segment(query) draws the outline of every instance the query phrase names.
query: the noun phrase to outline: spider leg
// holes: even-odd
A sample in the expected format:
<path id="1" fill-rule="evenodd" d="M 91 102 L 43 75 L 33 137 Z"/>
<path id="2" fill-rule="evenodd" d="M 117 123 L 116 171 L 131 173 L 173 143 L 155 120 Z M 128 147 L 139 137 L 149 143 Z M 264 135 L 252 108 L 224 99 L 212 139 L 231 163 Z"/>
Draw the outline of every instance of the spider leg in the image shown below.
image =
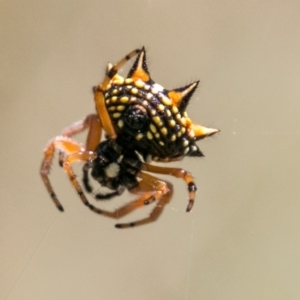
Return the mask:
<path id="1" fill-rule="evenodd" d="M 196 192 L 197 188 L 193 180 L 192 174 L 183 169 L 177 168 L 173 168 L 163 167 L 152 165 L 145 163 L 144 163 L 142 167 L 142 170 L 154 173 L 165 174 L 177 177 L 182 179 L 187 183 L 189 195 L 189 202 L 186 211 L 189 212 L 193 207 Z"/>
<path id="2" fill-rule="evenodd" d="M 60 211 L 64 211 L 63 207 L 59 201 L 53 189 L 49 179 L 50 168 L 54 155 L 55 149 L 67 154 L 64 159 L 63 167 L 67 173 L 72 184 L 75 189 L 80 197 L 83 203 L 96 213 L 104 215 L 110 217 L 114 217 L 114 214 L 97 208 L 89 203 L 81 188 L 76 176 L 71 165 L 72 163 L 80 161 L 88 162 L 94 159 L 97 156 L 94 152 L 86 150 L 82 145 L 71 139 L 63 136 L 58 136 L 51 140 L 46 147 L 44 151 L 44 159 L 40 171 L 41 176 L 46 187 L 52 199 L 56 206 Z"/>
<path id="3" fill-rule="evenodd" d="M 93 189 L 91 185 L 90 184 L 89 174 L 88 172 L 91 166 L 90 167 L 89 163 L 85 163 L 83 166 L 82 170 L 83 172 L 83 176 L 82 181 L 85 189 L 88 193 L 92 193 L 93 191 Z"/>
<path id="4" fill-rule="evenodd" d="M 137 208 L 147 205 L 155 201 L 159 201 L 148 217 L 134 222 L 126 223 L 119 223 L 114 226 L 117 228 L 125 228 L 137 226 L 146 224 L 152 222 L 156 221 L 162 212 L 164 207 L 171 199 L 173 192 L 173 188 L 171 184 L 167 182 L 161 180 L 151 175 L 141 172 L 137 176 L 143 179 L 136 188 L 129 191 L 135 193 L 142 191 L 153 190 L 144 194 L 139 198 L 133 202 L 123 207 L 118 210 L 119 216 L 120 217 L 131 212 Z"/>
<path id="5" fill-rule="evenodd" d="M 118 219 L 130 213 L 136 209 L 139 208 L 143 207 L 157 200 L 155 196 L 153 195 L 153 191 L 152 193 L 146 193 L 141 196 L 138 198 L 126 204 L 121 207 L 117 208 L 116 210 L 112 212 L 108 215 L 105 215 L 111 218 Z"/>
<path id="6" fill-rule="evenodd" d="M 112 218 L 117 219 L 129 213 L 138 208 L 149 204 L 155 201 L 159 200 L 160 206 L 162 206 L 169 202 L 169 197 L 165 197 L 163 202 L 161 198 L 168 194 L 172 189 L 171 185 L 152 176 L 148 174 L 140 172 L 137 176 L 142 179 L 142 180 L 137 187 L 131 190 L 131 192 L 136 193 L 144 192 L 140 197 L 132 202 L 121 207 L 112 212 L 100 209 L 89 203 L 81 188 L 76 176 L 71 166 L 71 164 L 77 161 L 87 161 L 93 159 L 92 155 L 95 153 L 86 151 L 69 154 L 65 159 L 63 166 L 66 171 L 73 186 L 77 192 L 81 199 L 84 204 L 96 213 Z M 157 214 L 153 216 L 145 224 L 152 221 L 156 220 L 159 214 L 155 213 Z M 124 227 L 128 227 L 136 225 L 135 221 L 134 223 L 129 223 L 128 226 L 124 225 Z M 123 224 L 117 224 L 116 227 L 123 228 Z M 150 193 L 149 191 L 151 186 L 152 190 Z M 144 222 L 139 221 L 139 223 L 144 224 Z"/>
<path id="7" fill-rule="evenodd" d="M 101 125 L 99 121 L 98 115 L 94 114 L 90 114 L 83 120 L 78 121 L 63 129 L 62 134 L 62 136 L 69 137 L 69 138 L 87 129 L 88 127 L 88 133 L 86 141 L 86 150 L 93 151 L 94 151 L 98 144 L 99 144 L 101 137 L 102 129 Z M 62 166 L 63 164 L 64 159 L 65 155 L 63 151 L 61 149 L 59 152 L 59 165 Z"/>
<path id="8" fill-rule="evenodd" d="M 64 211 L 63 207 L 59 201 L 54 191 L 50 182 L 49 177 L 50 169 L 54 155 L 56 149 L 64 153 L 73 153 L 85 151 L 82 145 L 78 143 L 67 137 L 59 136 L 50 140 L 48 144 L 44 150 L 44 158 L 41 166 L 40 173 L 43 181 L 50 196 L 54 202 L 56 206 L 60 211 Z M 90 158 L 94 157 L 94 152 L 90 152 Z"/>
<path id="9" fill-rule="evenodd" d="M 122 59 L 108 70 L 104 79 L 95 89 L 94 94 L 94 98 L 97 112 L 100 120 L 106 133 L 109 137 L 111 139 L 116 139 L 117 137 L 109 115 L 106 106 L 103 92 L 104 93 L 111 80 L 117 73 L 120 68 L 130 59 L 134 56 L 138 54 L 141 50 L 137 49 L 131 52 Z"/>
<path id="10" fill-rule="evenodd" d="M 63 166 L 74 188 L 84 204 L 96 213 L 112 218 L 116 219 L 125 215 L 137 208 L 151 203 L 160 199 L 171 190 L 165 182 L 161 181 L 150 175 L 140 172 L 137 176 L 142 179 L 137 187 L 130 192 L 137 193 L 143 192 L 142 196 L 130 203 L 120 208 L 113 212 L 106 211 L 98 208 L 91 204 L 89 202 L 83 192 L 71 165 L 73 162 L 88 162 L 94 159 L 96 155 L 94 152 L 86 150 L 81 144 L 69 138 L 61 136 L 58 136 L 49 142 L 44 151 L 44 159 L 41 168 L 40 173 L 46 187 L 52 199 L 56 206 L 60 211 L 64 211 L 63 207 L 55 194 L 49 179 L 50 168 L 54 155 L 56 149 L 67 154 L 64 159 Z"/>
<path id="11" fill-rule="evenodd" d="M 159 206 L 161 207 L 167 203 L 168 203 L 172 192 L 172 188 L 171 184 L 169 184 L 154 177 L 148 174 L 140 172 L 137 176 L 142 179 L 139 183 L 138 186 L 130 190 L 131 193 L 138 194 L 143 194 L 133 201 L 119 208 L 112 212 L 110 212 L 98 209 L 83 200 L 84 204 L 88 206 L 92 210 L 95 212 L 111 218 L 118 219 L 130 213 L 136 209 L 146 206 L 155 201 L 159 201 Z M 159 215 L 162 208 L 158 208 L 157 211 L 145 224 L 149 222 L 155 221 Z M 135 226 L 137 222 L 132 222 L 128 224 L 116 224 L 116 228 L 130 227 Z M 70 171 L 70 179 L 75 182 L 74 176 Z M 160 199 L 168 194 L 170 194 L 169 197 L 165 197 L 163 201 Z M 78 190 L 78 187 L 75 187 L 78 193 L 81 194 L 80 190 Z M 140 224 L 142 224 L 146 221 L 144 221 Z"/>

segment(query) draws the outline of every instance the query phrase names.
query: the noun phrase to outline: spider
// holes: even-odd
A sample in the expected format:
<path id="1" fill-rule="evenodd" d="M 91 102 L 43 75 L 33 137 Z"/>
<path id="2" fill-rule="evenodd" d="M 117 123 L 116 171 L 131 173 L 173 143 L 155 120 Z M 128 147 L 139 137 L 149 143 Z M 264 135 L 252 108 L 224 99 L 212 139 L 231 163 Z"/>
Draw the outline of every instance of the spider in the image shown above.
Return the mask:
<path id="1" fill-rule="evenodd" d="M 59 153 L 59 162 L 66 172 L 74 188 L 84 204 L 94 212 L 112 218 L 117 219 L 126 215 L 138 208 L 156 202 L 156 205 L 148 217 L 134 222 L 116 224 L 116 228 L 126 228 L 145 224 L 155 221 L 162 212 L 164 207 L 172 199 L 173 187 L 169 182 L 161 180 L 150 173 L 171 175 L 184 180 L 187 184 L 189 199 L 186 211 L 188 212 L 192 209 L 197 188 L 190 173 L 180 168 L 164 167 L 152 164 L 151 161 L 164 162 L 181 160 L 185 156 L 204 156 L 195 142 L 216 133 L 220 130 L 202 126 L 194 123 L 187 115 L 186 109 L 190 99 L 197 87 L 199 80 L 181 88 L 168 90 L 153 81 L 148 70 L 146 59 L 146 53 L 144 47 L 131 52 L 114 65 L 108 64 L 105 76 L 102 82 L 94 88 L 94 99 L 97 113 L 89 115 L 83 120 L 75 123 L 63 130 L 61 135 L 55 137 L 49 141 L 44 150 L 44 158 L 41 165 L 40 174 L 53 202 L 60 211 L 64 210 L 53 189 L 49 180 L 50 168 L 56 149 Z M 108 193 L 98 193 L 93 196 L 99 200 L 112 198 L 121 194 L 126 190 L 137 195 L 136 199 L 112 212 L 98 208 L 89 202 L 72 168 L 73 162 L 83 162 L 83 184 L 87 192 L 91 193 L 93 189 L 90 184 L 90 175 L 102 186 L 112 190 Z M 118 74 L 119 69 L 134 56 L 138 56 L 125 79 Z M 88 133 L 85 146 L 72 139 L 74 135 L 87 129 Z M 101 142 L 102 129 L 107 138 Z"/>

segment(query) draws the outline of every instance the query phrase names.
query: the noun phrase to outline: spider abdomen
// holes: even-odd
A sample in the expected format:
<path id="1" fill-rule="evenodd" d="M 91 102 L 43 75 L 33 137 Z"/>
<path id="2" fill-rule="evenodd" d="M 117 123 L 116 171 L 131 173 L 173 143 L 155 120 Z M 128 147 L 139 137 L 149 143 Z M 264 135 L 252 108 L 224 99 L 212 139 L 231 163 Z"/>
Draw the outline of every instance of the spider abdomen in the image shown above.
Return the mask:
<path id="1" fill-rule="evenodd" d="M 134 82 L 129 78 L 122 80 L 118 77 L 105 93 L 105 98 L 107 109 L 118 135 L 118 142 L 122 145 L 130 146 L 143 154 L 144 157 L 150 154 L 153 158 L 166 159 L 174 159 L 188 155 L 193 156 L 201 156 L 201 152 L 195 143 L 196 138 L 186 125 L 187 116 L 186 112 L 180 113 L 178 109 L 168 97 L 168 91 L 151 81 L 147 84 L 140 80 Z"/>

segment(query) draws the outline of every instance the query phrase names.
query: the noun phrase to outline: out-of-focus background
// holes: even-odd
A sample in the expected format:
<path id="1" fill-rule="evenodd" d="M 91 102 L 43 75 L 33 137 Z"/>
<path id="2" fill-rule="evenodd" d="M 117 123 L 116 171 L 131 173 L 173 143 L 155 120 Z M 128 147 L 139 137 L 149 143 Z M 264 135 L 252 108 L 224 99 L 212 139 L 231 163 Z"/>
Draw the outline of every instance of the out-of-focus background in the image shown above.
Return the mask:
<path id="1" fill-rule="evenodd" d="M 191 300 L 226 299 L 299 299 L 300 261 L 300 167 L 299 163 L 300 141 L 299 119 L 300 73 L 299 1 L 159 1 L 155 0 L 129 1 L 2 1 L 0 5 L 0 135 L 1 139 L 0 218 L 0 299 L 16 300 L 57 299 L 141 299 Z M 183 181 L 169 178 L 175 187 L 174 197 L 157 222 L 134 229 L 120 230 L 114 228 L 115 221 L 96 215 L 82 205 L 64 173 L 55 161 L 52 170 L 51 179 L 56 192 L 65 208 L 65 213 L 57 212 L 46 191 L 38 174 L 44 145 L 64 127 L 94 111 L 92 86 L 100 82 L 107 62 L 115 62 L 130 51 L 142 45 L 146 46 L 150 72 L 155 80 L 167 88 L 177 88 L 200 78 L 200 85 L 188 109 L 190 118 L 201 124 L 222 129 L 221 133 L 198 144 L 207 157 L 202 159 L 188 158 L 174 165 L 193 172 L 198 189 L 194 211 L 186 214 L 187 190 Z M 102 207 L 114 209 L 133 198 L 125 194 L 109 203 L 96 203 Z M 119 221 L 132 221 L 148 214 L 150 210 L 143 209 Z M 125 75 L 130 62 L 121 74 Z M 80 165 L 76 170 L 81 177 Z M 77 138 L 84 141 L 84 134 Z"/>

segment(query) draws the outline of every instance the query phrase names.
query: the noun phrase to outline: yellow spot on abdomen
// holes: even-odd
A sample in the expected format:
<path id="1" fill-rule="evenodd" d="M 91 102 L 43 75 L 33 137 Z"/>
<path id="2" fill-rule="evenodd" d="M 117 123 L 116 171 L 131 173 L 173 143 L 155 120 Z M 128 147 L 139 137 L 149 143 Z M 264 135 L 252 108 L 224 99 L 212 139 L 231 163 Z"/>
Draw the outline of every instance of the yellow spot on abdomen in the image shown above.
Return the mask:
<path id="1" fill-rule="evenodd" d="M 147 133 L 147 138 L 150 140 L 154 139 L 153 138 L 153 136 L 151 132 L 149 130 Z"/>
<path id="2" fill-rule="evenodd" d="M 160 130 L 163 135 L 166 136 L 168 133 L 168 131 L 166 127 L 162 127 Z"/>
<path id="3" fill-rule="evenodd" d="M 125 103 L 127 103 L 129 100 L 130 99 L 126 96 L 124 96 L 120 98 L 120 102 Z"/>
<path id="4" fill-rule="evenodd" d="M 136 135 L 136 140 L 140 140 L 145 136 L 141 133 L 140 133 Z"/>

